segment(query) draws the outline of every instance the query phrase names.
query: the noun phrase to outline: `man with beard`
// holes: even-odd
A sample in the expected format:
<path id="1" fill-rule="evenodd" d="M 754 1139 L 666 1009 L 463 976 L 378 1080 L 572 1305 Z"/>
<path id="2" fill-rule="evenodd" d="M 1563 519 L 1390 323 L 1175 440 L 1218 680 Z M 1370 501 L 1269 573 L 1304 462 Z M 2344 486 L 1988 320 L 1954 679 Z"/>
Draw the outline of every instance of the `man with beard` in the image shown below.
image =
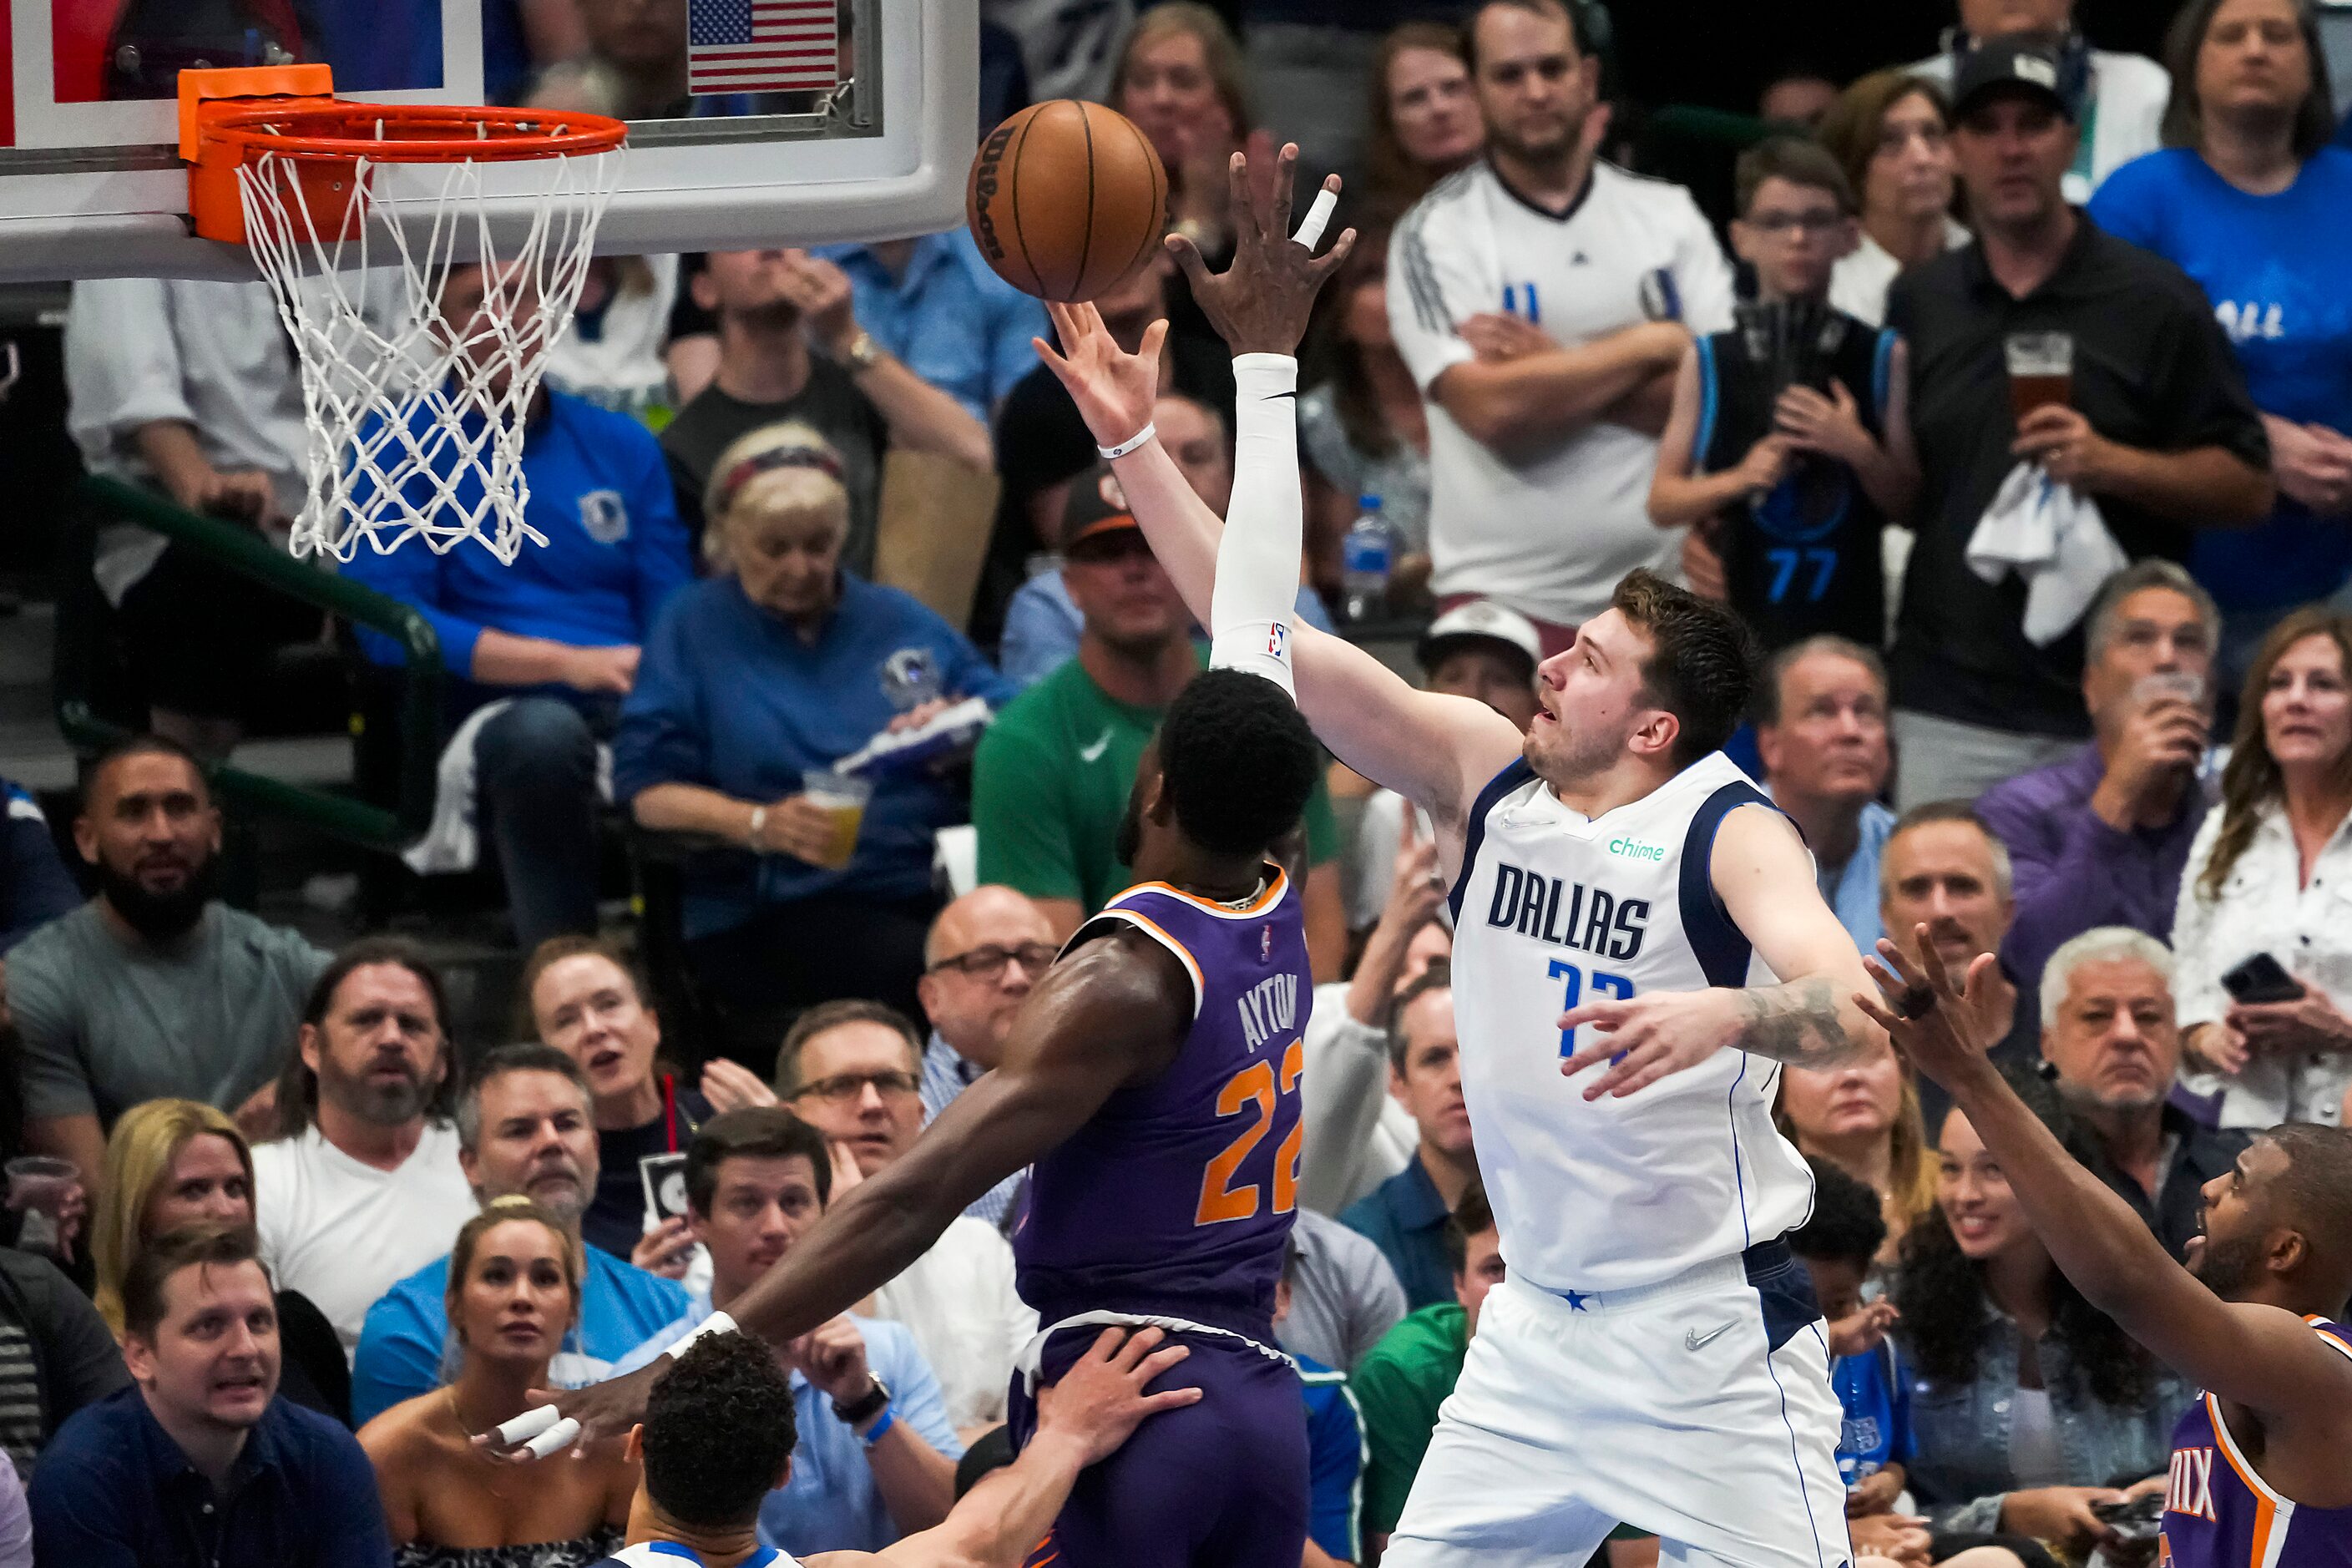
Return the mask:
<path id="1" fill-rule="evenodd" d="M 2084 932 L 2060 945 L 2044 968 L 2040 985 L 2043 1055 L 2060 1092 L 2092 1138 L 2082 1152 L 2085 1164 L 2134 1209 L 2176 1258 L 2185 1258 L 2199 1229 L 2201 1193 L 2214 1179 L 2226 1175 L 2248 1144 L 2245 1132 L 2208 1129 L 2167 1100 L 2182 1057 L 2172 988 L 2173 955 L 2161 942 L 2135 929 L 2108 925 Z"/>
<path id="2" fill-rule="evenodd" d="M 299 936 L 215 900 L 213 867 L 221 845 L 221 817 L 194 757 L 171 740 L 142 736 L 103 753 L 87 773 L 74 841 L 98 884 L 98 897 L 26 939 L 8 955 L 8 999 L 22 1040 L 26 1150 L 74 1162 L 91 1193 L 98 1189 L 106 1132 L 120 1111 L 147 1100 L 176 1096 L 235 1111 L 270 1084 L 302 1014 L 304 998 L 329 957 Z"/>
<path id="3" fill-rule="evenodd" d="M 1923 963 L 1882 940 L 1874 977 L 1885 997 L 1856 996 L 1916 1068 L 1942 1084 L 1967 1118 L 2056 1265 L 2092 1304 L 2203 1394 L 2176 1426 L 2162 1521 L 2164 1559 L 2180 1568 L 2310 1568 L 2352 1561 L 2352 1331 L 2340 1321 L 2352 1289 L 2352 1131 L 2296 1123 L 2265 1131 L 2203 1189 L 2203 1233 L 2189 1244 L 2187 1267 L 2175 1263 L 2121 1199 L 2074 1159 L 1990 1063 L 1979 1002 L 1997 961 L 1981 954 L 1961 973 L 1923 942 Z"/>
<path id="4" fill-rule="evenodd" d="M 458 1160 L 478 1204 L 519 1194 L 565 1219 L 574 1246 L 581 1246 L 580 1221 L 594 1193 L 600 1166 L 591 1088 L 580 1068 L 560 1050 L 535 1043 L 499 1047 L 483 1057 L 456 1109 Z M 446 1252 L 394 1286 L 366 1312 L 353 1365 L 352 1417 L 359 1426 L 396 1403 L 428 1392 L 455 1373 L 457 1347 L 450 1336 L 446 1299 L 448 1258 Z M 585 1247 L 577 1320 L 551 1367 L 550 1377 L 562 1386 L 576 1386 L 605 1376 L 613 1363 L 686 1311 L 688 1299 L 681 1287 L 645 1272 L 595 1247 Z"/>
<path id="5" fill-rule="evenodd" d="M 719 360 L 713 381 L 681 409 L 662 434 L 681 519 L 698 542 L 705 522 L 703 499 L 719 457 L 737 438 L 769 425 L 790 420 L 806 422 L 825 437 L 839 453 L 850 501 L 850 525 L 842 562 L 865 576 L 872 570 L 883 451 L 892 446 L 950 456 L 983 470 L 991 467 L 988 428 L 950 395 L 924 381 L 884 348 L 856 321 L 851 279 L 837 265 L 796 249 L 713 251 L 688 284 L 694 305 L 716 316 Z"/>
<path id="6" fill-rule="evenodd" d="M 1465 35 L 1487 140 L 1484 157 L 1435 186 L 1402 219 L 1391 246 L 1388 307 L 1394 341 L 1428 403 L 1434 585 L 1442 609 L 1473 597 L 1490 598 L 1536 621 L 1548 657 L 1568 647 L 1579 624 L 1607 610 L 1617 582 L 1635 567 L 1671 571 L 1685 531 L 1654 528 L 1645 505 L 1677 367 L 1694 339 L 1732 327 L 1733 279 L 1709 225 L 1685 190 L 1627 174 L 1594 154 L 1605 117 L 1599 101 L 1600 60 L 1583 29 L 1584 8 L 1552 0 L 1491 0 L 1473 13 Z"/>
<path id="7" fill-rule="evenodd" d="M 458 1158 L 458 1138 L 451 1118 L 457 1082 L 442 982 L 414 942 L 389 937 L 362 940 L 344 949 L 312 986 L 297 1042 L 278 1086 L 278 1138 L 254 1147 L 255 1211 L 264 1260 L 281 1289 L 300 1291 L 328 1317 L 349 1356 L 356 1348 L 367 1310 L 393 1284 L 442 1254 L 476 1205 Z"/>

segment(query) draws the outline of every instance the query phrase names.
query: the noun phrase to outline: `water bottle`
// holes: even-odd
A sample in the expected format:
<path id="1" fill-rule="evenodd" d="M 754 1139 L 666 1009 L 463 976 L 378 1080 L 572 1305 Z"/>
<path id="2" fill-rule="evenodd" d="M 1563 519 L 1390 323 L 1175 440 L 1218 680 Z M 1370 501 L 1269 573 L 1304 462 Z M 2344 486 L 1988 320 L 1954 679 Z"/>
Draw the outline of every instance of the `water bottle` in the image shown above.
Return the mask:
<path id="1" fill-rule="evenodd" d="M 1396 552 L 1396 534 L 1382 516 L 1382 498 L 1370 494 L 1360 497 L 1360 516 L 1344 535 L 1342 552 L 1345 620 L 1359 625 L 1383 618 L 1388 611 L 1388 597 Z"/>

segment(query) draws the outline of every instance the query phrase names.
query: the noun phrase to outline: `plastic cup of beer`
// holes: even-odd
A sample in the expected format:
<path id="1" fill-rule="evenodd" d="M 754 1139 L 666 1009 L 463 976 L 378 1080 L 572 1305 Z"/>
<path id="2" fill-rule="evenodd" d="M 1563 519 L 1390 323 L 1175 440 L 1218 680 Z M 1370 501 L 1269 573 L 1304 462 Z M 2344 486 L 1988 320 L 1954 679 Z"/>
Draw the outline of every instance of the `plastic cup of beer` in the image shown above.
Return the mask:
<path id="1" fill-rule="evenodd" d="M 827 769 L 807 771 L 803 775 L 803 790 L 810 802 L 828 812 L 832 828 L 818 865 L 832 869 L 845 868 L 853 858 L 863 816 L 872 795 L 872 783 L 864 777 Z"/>
<path id="2" fill-rule="evenodd" d="M 2006 336 L 2004 346 L 2014 418 L 2021 424 L 2036 410 L 2048 405 L 2071 406 L 2074 340 L 2069 332 L 2016 332 Z"/>

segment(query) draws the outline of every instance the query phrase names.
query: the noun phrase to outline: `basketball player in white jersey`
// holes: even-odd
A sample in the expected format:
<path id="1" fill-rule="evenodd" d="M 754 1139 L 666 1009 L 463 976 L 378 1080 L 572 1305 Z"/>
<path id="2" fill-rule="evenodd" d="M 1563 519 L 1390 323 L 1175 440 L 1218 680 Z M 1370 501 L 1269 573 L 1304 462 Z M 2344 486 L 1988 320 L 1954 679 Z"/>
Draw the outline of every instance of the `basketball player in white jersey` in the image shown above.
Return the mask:
<path id="1" fill-rule="evenodd" d="M 1811 1210 L 1808 1169 L 1770 1124 L 1769 1109 L 1783 1065 L 1823 1066 L 1886 1044 L 1853 1000 L 1865 976 L 1859 954 L 1822 897 L 1800 835 L 1718 751 L 1747 703 L 1754 669 L 1746 637 L 1728 612 L 1641 572 L 1539 672 L 1540 710 L 1528 737 L 1480 703 L 1416 690 L 1343 640 L 1295 627 L 1291 646 L 1298 705 L 1339 759 L 1429 812 L 1454 888 L 1463 1085 L 1511 1278 L 1493 1294 L 1386 1556 L 1390 1568 L 1582 1563 L 1618 1521 L 1661 1534 L 1669 1561 L 1841 1568 L 1851 1559 L 1834 1453 L 1841 1418 L 1808 1278 L 1780 1238 Z M 1221 528 L 1148 431 L 1162 330 L 1126 355 L 1084 306 L 1055 309 L 1062 353 L 1041 347 L 1114 463 L 1132 510 L 1196 616 L 1209 612 Z M 1305 250 L 1288 242 L 1288 154 L 1269 205 L 1254 205 L 1239 157 L 1232 175 L 1241 242 L 1233 269 L 1213 277 L 1188 244 L 1171 239 L 1198 299 L 1238 357 L 1293 353 L 1318 281 Z M 1284 385 L 1253 377 L 1237 406 L 1236 510 L 1298 505 L 1292 363 Z M 1526 520 L 1528 528 L 1575 528 L 1568 517 Z"/>

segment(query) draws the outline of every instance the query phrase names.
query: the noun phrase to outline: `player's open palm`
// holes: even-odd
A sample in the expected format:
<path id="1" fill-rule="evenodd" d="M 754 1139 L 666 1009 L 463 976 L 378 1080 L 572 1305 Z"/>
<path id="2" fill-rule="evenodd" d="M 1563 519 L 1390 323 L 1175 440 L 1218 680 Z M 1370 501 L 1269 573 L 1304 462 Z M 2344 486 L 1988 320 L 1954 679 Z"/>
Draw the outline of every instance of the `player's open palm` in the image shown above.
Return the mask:
<path id="1" fill-rule="evenodd" d="M 1038 1436 L 1055 1435 L 1081 1444 L 1087 1464 L 1096 1463 L 1116 1450 L 1148 1415 L 1197 1403 L 1203 1395 L 1197 1386 L 1148 1392 L 1150 1384 L 1190 1354 L 1188 1346 L 1164 1343 L 1162 1331 L 1148 1327 L 1132 1333 L 1108 1328 L 1057 1383 L 1038 1390 Z"/>
<path id="2" fill-rule="evenodd" d="M 1990 1042 L 1979 1037 L 1979 1021 L 1997 962 L 1992 954 L 1979 954 L 1958 987 L 1922 923 L 1914 931 L 1920 956 L 1915 960 L 1889 938 L 1880 939 L 1875 955 L 1864 955 L 1864 965 L 1884 994 L 1882 998 L 1855 993 L 1854 1003 L 1885 1029 L 1907 1061 L 1936 1082 L 1949 1088 L 1955 1077 L 1985 1061 Z"/>
<path id="3" fill-rule="evenodd" d="M 1154 321 L 1147 330 L 1138 351 L 1131 354 L 1119 346 L 1092 303 L 1069 304 L 1049 301 L 1045 304 L 1059 341 L 1059 351 L 1042 339 L 1032 339 L 1034 350 L 1066 389 L 1099 447 L 1108 447 L 1129 441 L 1149 423 L 1160 388 L 1160 360 L 1168 328 L 1166 321 Z"/>
<path id="4" fill-rule="evenodd" d="M 1295 243 L 1289 227 L 1297 150 L 1295 144 L 1286 144 L 1278 154 L 1271 188 L 1262 195 L 1253 190 L 1247 157 L 1238 152 L 1230 159 L 1228 174 L 1235 229 L 1235 254 L 1225 272 L 1212 275 L 1197 246 L 1180 234 L 1169 237 L 1168 246 L 1187 275 L 1194 299 L 1234 353 L 1261 353 L 1286 355 L 1295 353 L 1324 281 L 1352 249 L 1356 236 L 1352 228 L 1342 234 L 1321 258 L 1313 256 L 1311 244 L 1320 234 L 1301 235 L 1308 243 Z M 1341 184 L 1335 174 L 1323 184 L 1335 198 Z"/>

